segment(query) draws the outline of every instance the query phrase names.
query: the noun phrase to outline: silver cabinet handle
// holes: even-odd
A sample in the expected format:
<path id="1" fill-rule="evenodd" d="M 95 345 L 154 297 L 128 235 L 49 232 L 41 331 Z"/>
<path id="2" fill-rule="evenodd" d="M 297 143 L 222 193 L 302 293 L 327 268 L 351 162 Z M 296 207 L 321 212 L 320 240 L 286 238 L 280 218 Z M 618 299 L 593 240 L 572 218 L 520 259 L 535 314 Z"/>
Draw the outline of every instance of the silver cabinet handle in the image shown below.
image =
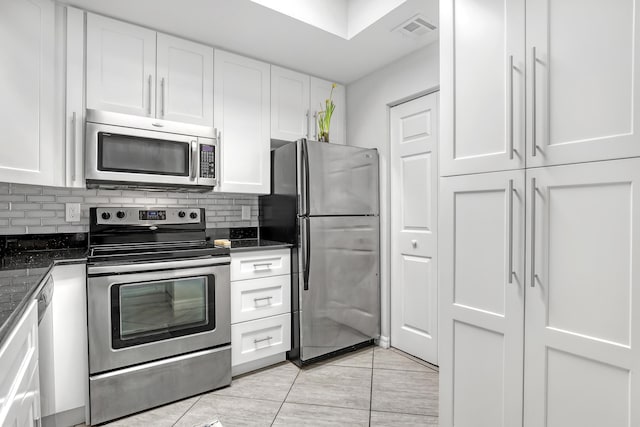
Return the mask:
<path id="1" fill-rule="evenodd" d="M 193 181 L 196 179 L 197 171 L 197 150 L 198 146 L 197 141 L 191 141 L 191 169 L 190 180 Z"/>
<path id="2" fill-rule="evenodd" d="M 76 142 L 77 144 L 76 137 L 76 129 L 77 123 L 76 125 L 77 116 L 75 111 L 72 112 L 71 125 L 71 145 L 70 149 L 71 153 L 70 152 L 71 168 L 71 180 L 74 184 L 76 180 Z"/>
<path id="3" fill-rule="evenodd" d="M 255 263 L 253 264 L 254 268 L 254 270 L 270 270 L 271 268 L 272 263 L 270 262 L 266 262 L 264 263 Z M 264 268 L 257 268 L 259 267 L 266 267 Z"/>
<path id="4" fill-rule="evenodd" d="M 411 243 L 413 248 L 417 248 L 418 244 L 417 240 L 411 240 Z"/>
<path id="5" fill-rule="evenodd" d="M 537 124 L 536 121 L 537 117 L 536 108 L 537 101 L 536 100 L 536 60 L 537 62 L 536 48 L 534 45 L 532 48 L 532 155 L 534 158 L 537 154 L 537 133 L 536 128 Z"/>
<path id="6" fill-rule="evenodd" d="M 267 337 L 259 339 L 254 339 L 254 344 L 257 344 L 261 342 L 268 341 L 274 338 L 270 336 L 267 336 Z"/>
<path id="7" fill-rule="evenodd" d="M 161 117 L 164 118 L 165 114 L 165 77 L 161 78 L 161 105 L 160 103 L 161 109 Z"/>
<path id="8" fill-rule="evenodd" d="M 271 301 L 270 300 L 274 297 L 270 296 L 265 296 L 267 297 L 254 298 L 254 303 L 256 304 L 260 301 L 268 301 L 268 305 L 271 305 Z"/>
<path id="9" fill-rule="evenodd" d="M 306 127 L 305 136 L 306 138 L 310 138 L 310 134 L 309 117 L 309 110 L 306 110 L 305 117 L 306 117 L 305 122 L 306 120 Z"/>
<path id="10" fill-rule="evenodd" d="M 510 55 L 509 58 L 509 159 L 513 161 L 514 155 L 514 99 L 513 76 L 513 55 Z"/>
<path id="11" fill-rule="evenodd" d="M 151 105 L 152 93 L 151 94 L 152 88 L 152 76 L 153 75 L 149 74 L 148 79 L 148 115 L 151 116 L 152 109 Z"/>
<path id="12" fill-rule="evenodd" d="M 531 268 L 530 287 L 535 287 L 535 282 L 537 275 L 535 272 L 535 250 L 536 228 L 536 195 L 537 189 L 536 182 L 536 178 L 532 178 L 531 183 L 531 262 Z"/>
<path id="13" fill-rule="evenodd" d="M 513 212 L 513 205 L 514 201 L 513 198 L 513 194 L 515 191 L 513 182 L 513 178 L 509 180 L 508 197 L 509 210 L 508 215 L 508 269 L 507 273 L 508 277 L 508 283 L 511 284 L 513 283 L 513 277 L 514 273 L 513 268 Z"/>
<path id="14" fill-rule="evenodd" d="M 317 140 L 318 138 L 318 132 L 317 119 L 318 113 L 316 112 L 315 111 L 313 115 L 314 123 L 314 140 Z"/>

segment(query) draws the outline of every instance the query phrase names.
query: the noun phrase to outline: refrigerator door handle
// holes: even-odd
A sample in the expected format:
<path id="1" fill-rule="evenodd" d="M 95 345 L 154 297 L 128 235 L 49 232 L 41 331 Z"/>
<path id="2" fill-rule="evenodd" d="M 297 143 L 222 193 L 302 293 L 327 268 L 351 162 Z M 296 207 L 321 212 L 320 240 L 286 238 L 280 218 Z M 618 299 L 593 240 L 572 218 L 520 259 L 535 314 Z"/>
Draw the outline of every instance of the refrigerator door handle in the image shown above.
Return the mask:
<path id="1" fill-rule="evenodd" d="M 304 215 L 310 215 L 310 197 L 309 192 L 310 188 L 309 179 L 309 159 L 307 141 L 306 139 L 303 139 L 301 144 L 303 167 L 303 171 L 302 176 L 304 181 L 303 194 L 303 205 L 305 210 Z"/>
<path id="2" fill-rule="evenodd" d="M 303 288 L 305 291 L 309 290 L 309 284 L 310 260 L 310 250 L 311 246 L 310 231 L 310 218 L 305 216 L 304 221 L 305 222 L 304 229 L 304 238 L 303 242 L 304 246 L 304 251 L 303 282 Z"/>

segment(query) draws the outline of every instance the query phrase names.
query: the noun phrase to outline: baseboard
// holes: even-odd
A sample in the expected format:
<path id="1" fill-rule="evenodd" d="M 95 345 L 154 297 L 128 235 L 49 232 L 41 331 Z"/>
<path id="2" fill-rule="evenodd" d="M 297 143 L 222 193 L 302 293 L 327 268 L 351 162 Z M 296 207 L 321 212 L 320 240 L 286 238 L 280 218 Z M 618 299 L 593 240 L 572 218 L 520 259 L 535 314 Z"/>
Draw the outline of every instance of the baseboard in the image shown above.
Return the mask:
<path id="1" fill-rule="evenodd" d="M 380 337 L 376 342 L 377 345 L 383 348 L 388 349 L 390 346 L 390 341 L 389 337 L 384 336 L 380 336 Z"/>

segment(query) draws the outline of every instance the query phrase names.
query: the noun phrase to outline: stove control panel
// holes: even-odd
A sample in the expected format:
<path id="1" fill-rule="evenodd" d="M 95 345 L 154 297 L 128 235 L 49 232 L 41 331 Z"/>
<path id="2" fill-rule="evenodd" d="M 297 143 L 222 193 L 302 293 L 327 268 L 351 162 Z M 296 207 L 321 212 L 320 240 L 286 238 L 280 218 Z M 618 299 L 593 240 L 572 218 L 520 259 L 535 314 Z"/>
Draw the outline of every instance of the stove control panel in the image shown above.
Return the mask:
<path id="1" fill-rule="evenodd" d="M 189 224 L 200 223 L 201 219 L 204 215 L 204 209 L 182 208 L 115 208 L 101 207 L 96 209 L 96 223 L 114 225 L 118 224 L 125 225 L 137 225 L 142 226 L 149 225 L 172 224 Z"/>

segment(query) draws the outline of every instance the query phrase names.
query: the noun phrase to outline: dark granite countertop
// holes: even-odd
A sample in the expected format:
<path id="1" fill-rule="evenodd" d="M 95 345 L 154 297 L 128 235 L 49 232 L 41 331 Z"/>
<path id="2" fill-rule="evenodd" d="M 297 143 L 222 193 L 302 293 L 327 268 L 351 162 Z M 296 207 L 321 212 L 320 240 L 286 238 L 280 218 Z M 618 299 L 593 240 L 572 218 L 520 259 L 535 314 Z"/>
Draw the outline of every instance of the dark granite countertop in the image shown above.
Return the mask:
<path id="1" fill-rule="evenodd" d="M 87 237 L 85 233 L 69 234 L 35 235 L 13 236 L 0 236 L 0 346 L 21 316 L 30 301 L 36 297 L 40 284 L 54 265 L 81 262 L 85 262 L 87 254 Z"/>
<path id="2" fill-rule="evenodd" d="M 271 249 L 289 248 L 294 245 L 283 242 L 260 239 L 257 227 L 239 227 L 237 228 L 215 228 L 207 229 L 207 240 L 223 239 L 227 239 L 231 241 L 231 252 Z"/>
<path id="3" fill-rule="evenodd" d="M 282 242 L 259 239 L 239 239 L 237 240 L 231 240 L 231 252 L 249 251 L 256 250 L 272 249 L 289 248 L 293 246 L 292 244 Z"/>

